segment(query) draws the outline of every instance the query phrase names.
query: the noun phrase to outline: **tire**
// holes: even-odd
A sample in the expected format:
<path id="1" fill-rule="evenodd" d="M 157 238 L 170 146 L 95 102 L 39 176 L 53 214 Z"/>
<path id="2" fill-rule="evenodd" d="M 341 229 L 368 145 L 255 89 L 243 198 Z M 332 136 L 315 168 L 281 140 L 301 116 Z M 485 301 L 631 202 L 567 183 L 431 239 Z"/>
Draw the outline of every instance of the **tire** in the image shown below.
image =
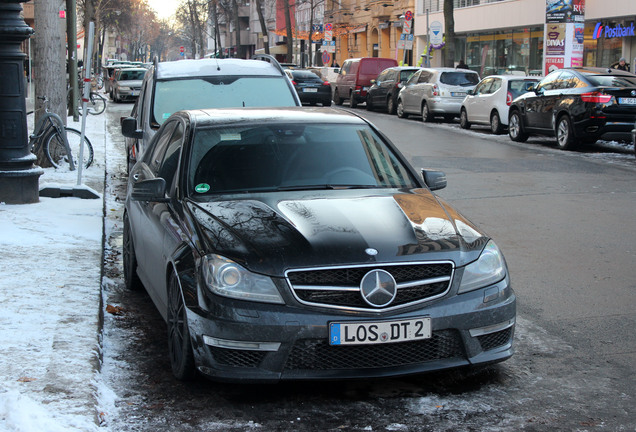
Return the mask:
<path id="1" fill-rule="evenodd" d="M 421 111 L 422 121 L 426 123 L 432 121 L 433 117 L 430 112 L 428 106 L 426 102 L 423 102 L 422 108 Z"/>
<path id="2" fill-rule="evenodd" d="M 182 296 L 179 281 L 173 269 L 168 282 L 168 305 L 167 312 L 168 334 L 168 350 L 173 374 L 178 380 L 187 381 L 193 379 L 196 372 L 192 347 L 187 320 L 186 309 Z"/>
<path id="3" fill-rule="evenodd" d="M 560 149 L 567 150 L 571 150 L 575 148 L 576 144 L 574 135 L 570 119 L 568 115 L 563 115 L 558 119 L 555 132 L 557 144 Z"/>
<path id="4" fill-rule="evenodd" d="M 472 124 L 468 121 L 466 109 L 464 108 L 461 109 L 460 118 L 460 127 L 464 129 L 470 129 L 471 125 Z"/>
<path id="5" fill-rule="evenodd" d="M 513 141 L 518 142 L 523 142 L 527 141 L 529 135 L 523 130 L 523 126 L 521 117 L 519 111 L 513 111 L 509 117 L 509 124 L 508 126 L 509 136 Z"/>
<path id="6" fill-rule="evenodd" d="M 121 100 L 118 96 L 117 91 L 113 91 L 113 100 L 115 103 L 119 103 Z"/>
<path id="7" fill-rule="evenodd" d="M 349 97 L 349 107 L 352 108 L 356 108 L 358 104 L 352 92 Z"/>
<path id="8" fill-rule="evenodd" d="M 390 114 L 395 114 L 396 109 L 394 100 L 392 96 L 390 96 L 387 100 L 387 112 Z"/>
<path id="9" fill-rule="evenodd" d="M 338 88 L 335 88 L 334 90 L 333 101 L 336 105 L 340 105 L 339 106 L 343 104 L 343 101 L 339 94 L 339 92 Z"/>
<path id="10" fill-rule="evenodd" d="M 106 100 L 100 95 L 96 93 L 90 93 L 90 99 L 87 105 L 89 108 L 88 112 L 92 115 L 97 115 L 101 114 L 105 111 L 106 105 Z"/>
<path id="11" fill-rule="evenodd" d="M 127 212 L 125 212 L 124 215 L 123 240 L 122 251 L 123 257 L 124 285 L 127 290 L 135 291 L 139 290 L 143 287 L 142 283 L 137 274 L 137 259 L 132 236 L 130 230 L 130 224 Z"/>
<path id="12" fill-rule="evenodd" d="M 503 125 L 501 124 L 501 120 L 499 115 L 497 111 L 493 111 L 492 115 L 491 113 L 490 124 L 491 132 L 496 135 L 502 134 L 503 130 Z"/>
<path id="13" fill-rule="evenodd" d="M 326 101 L 325 100 L 322 104 L 322 106 L 328 107 L 332 105 L 332 101 L 330 100 Z"/>
<path id="14" fill-rule="evenodd" d="M 374 109 L 373 105 L 370 98 L 368 94 L 367 93 L 366 104 L 366 110 L 371 111 L 375 110 Z"/>
<path id="15" fill-rule="evenodd" d="M 58 133 L 56 129 L 45 138 L 44 147 L 45 154 L 51 163 L 56 168 L 68 168 L 68 161 L 67 152 L 62 138 Z M 80 145 L 81 133 L 75 129 L 69 128 L 65 128 L 70 149 L 73 156 L 76 168 L 79 160 Z M 94 155 L 93 149 L 92 145 L 86 136 L 84 136 L 83 167 L 87 168 L 92 164 Z"/>
<path id="16" fill-rule="evenodd" d="M 397 116 L 400 118 L 408 118 L 408 114 L 404 112 L 403 105 L 402 101 L 398 99 L 396 111 Z"/>

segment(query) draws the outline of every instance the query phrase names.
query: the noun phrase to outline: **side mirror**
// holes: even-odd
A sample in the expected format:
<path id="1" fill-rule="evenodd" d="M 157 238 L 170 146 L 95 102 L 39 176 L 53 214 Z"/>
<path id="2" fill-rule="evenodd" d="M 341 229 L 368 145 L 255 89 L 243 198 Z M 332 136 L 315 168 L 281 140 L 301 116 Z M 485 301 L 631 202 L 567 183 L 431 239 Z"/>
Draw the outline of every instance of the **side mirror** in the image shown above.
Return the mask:
<path id="1" fill-rule="evenodd" d="M 470 89 L 466 91 L 466 94 L 469 95 L 474 95 L 475 93 L 473 89 Z"/>
<path id="2" fill-rule="evenodd" d="M 143 138 L 143 131 L 137 129 L 137 122 L 135 118 L 131 117 L 121 118 L 121 125 L 122 135 L 129 138 L 139 139 Z"/>
<path id="3" fill-rule="evenodd" d="M 155 178 L 153 179 L 143 180 L 138 182 L 133 185 L 133 189 L 131 195 L 131 199 L 138 201 L 166 202 L 169 199 L 165 198 L 166 184 L 165 179 L 161 178 Z"/>
<path id="4" fill-rule="evenodd" d="M 339 72 L 340 74 L 340 68 L 334 68 L 334 73 L 338 74 Z"/>
<path id="5" fill-rule="evenodd" d="M 435 171 L 423 169 L 422 168 L 421 173 L 424 181 L 431 191 L 443 189 L 447 186 L 447 181 L 445 173 L 440 171 Z"/>
<path id="6" fill-rule="evenodd" d="M 372 85 L 376 83 L 377 81 L 375 79 L 371 79 L 373 80 L 370 80 L 370 84 Z"/>

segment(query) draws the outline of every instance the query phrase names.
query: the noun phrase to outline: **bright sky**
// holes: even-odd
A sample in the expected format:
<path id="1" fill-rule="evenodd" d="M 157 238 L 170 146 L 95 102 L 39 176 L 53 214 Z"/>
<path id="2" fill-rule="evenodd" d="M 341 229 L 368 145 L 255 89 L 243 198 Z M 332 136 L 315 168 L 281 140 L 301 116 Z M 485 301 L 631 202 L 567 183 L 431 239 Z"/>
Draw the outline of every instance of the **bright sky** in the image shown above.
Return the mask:
<path id="1" fill-rule="evenodd" d="M 174 13 L 179 4 L 179 0 L 148 0 L 148 3 L 151 8 L 155 10 L 157 14 L 160 19 L 165 19 L 171 17 Z"/>

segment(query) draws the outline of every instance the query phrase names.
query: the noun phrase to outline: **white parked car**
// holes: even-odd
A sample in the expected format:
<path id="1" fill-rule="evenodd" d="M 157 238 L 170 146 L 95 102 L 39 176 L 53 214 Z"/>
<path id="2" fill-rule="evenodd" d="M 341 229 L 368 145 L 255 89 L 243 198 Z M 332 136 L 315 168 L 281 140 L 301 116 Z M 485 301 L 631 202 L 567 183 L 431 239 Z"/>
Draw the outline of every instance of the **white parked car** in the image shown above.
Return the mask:
<path id="1" fill-rule="evenodd" d="M 469 129 L 472 123 L 490 125 L 491 131 L 495 134 L 500 134 L 508 124 L 508 115 L 509 107 L 515 98 L 528 91 L 530 86 L 539 81 L 539 78 L 514 75 L 491 75 L 481 80 L 474 90 L 469 90 L 461 106 L 460 119 L 461 128 Z"/>

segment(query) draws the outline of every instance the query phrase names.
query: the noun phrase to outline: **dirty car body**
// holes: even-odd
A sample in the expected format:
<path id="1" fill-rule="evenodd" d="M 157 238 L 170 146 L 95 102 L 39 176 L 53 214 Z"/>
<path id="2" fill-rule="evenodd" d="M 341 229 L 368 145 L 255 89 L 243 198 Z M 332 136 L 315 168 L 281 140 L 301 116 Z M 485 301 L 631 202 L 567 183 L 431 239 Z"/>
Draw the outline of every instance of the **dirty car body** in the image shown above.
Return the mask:
<path id="1" fill-rule="evenodd" d="M 124 270 L 127 287 L 144 286 L 168 325 L 169 350 L 173 372 L 178 379 L 191 378 L 196 371 L 217 380 L 266 381 L 397 376 L 502 361 L 512 356 L 516 303 L 505 261 L 494 241 L 432 192 L 447 185 L 443 172 L 413 169 L 383 134 L 365 120 L 353 114 L 329 108 L 251 109 L 180 111 L 165 122 L 142 159 L 131 169 L 124 218 Z"/>

